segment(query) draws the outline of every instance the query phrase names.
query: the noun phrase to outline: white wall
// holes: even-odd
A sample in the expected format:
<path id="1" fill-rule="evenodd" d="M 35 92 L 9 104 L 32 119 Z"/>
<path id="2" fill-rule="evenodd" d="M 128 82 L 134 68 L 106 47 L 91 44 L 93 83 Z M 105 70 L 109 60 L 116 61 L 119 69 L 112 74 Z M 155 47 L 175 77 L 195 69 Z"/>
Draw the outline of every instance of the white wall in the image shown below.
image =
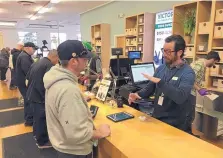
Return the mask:
<path id="1" fill-rule="evenodd" d="M 42 46 L 42 40 L 47 40 L 48 44 L 48 48 L 52 47 L 51 46 L 50 41 L 50 33 L 57 32 L 59 31 L 55 29 L 14 29 L 0 28 L 0 32 L 2 32 L 3 36 L 4 43 L 4 47 L 8 47 L 12 48 L 16 47 L 16 45 L 19 41 L 18 35 L 18 31 L 31 32 L 37 32 L 37 42 L 38 46 Z M 62 33 L 66 33 L 67 35 L 67 39 L 77 39 L 77 34 L 81 34 L 73 27 L 65 27 L 67 28 L 60 29 L 59 32 Z"/>

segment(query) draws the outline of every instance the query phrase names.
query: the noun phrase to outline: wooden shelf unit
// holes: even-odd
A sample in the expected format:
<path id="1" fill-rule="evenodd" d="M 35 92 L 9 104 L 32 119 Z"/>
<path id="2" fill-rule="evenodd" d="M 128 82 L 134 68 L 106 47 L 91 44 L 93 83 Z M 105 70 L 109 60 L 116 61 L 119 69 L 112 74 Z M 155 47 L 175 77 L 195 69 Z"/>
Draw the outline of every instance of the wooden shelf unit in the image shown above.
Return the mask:
<path id="1" fill-rule="evenodd" d="M 109 24 L 101 23 L 103 24 L 99 24 L 91 26 L 91 42 L 95 52 L 96 52 L 100 55 L 102 63 L 102 68 L 104 68 L 108 70 L 109 66 L 111 50 L 110 43 L 110 24 Z"/>
<path id="2" fill-rule="evenodd" d="M 199 58 L 206 57 L 207 53 L 212 50 L 218 51 L 222 59 L 218 64 L 221 65 L 223 64 L 223 8 L 223 1 L 194 1 L 186 3 L 180 5 L 174 6 L 173 25 L 173 34 L 179 34 L 184 37 L 184 32 L 183 21 L 185 12 L 189 9 L 194 8 L 196 9 L 196 24 L 193 36 L 192 35 L 192 40 L 190 44 L 187 44 L 187 47 L 191 47 L 194 49 L 192 54 L 190 53 L 189 57 L 193 56 L 193 61 L 198 59 Z M 211 76 L 210 73 L 211 69 L 208 68 L 205 75 L 205 87 L 213 87 L 213 78 L 220 78 L 223 76 L 220 74 L 213 76 Z M 216 87 L 211 89 L 219 92 L 223 92 L 222 88 L 218 88 Z M 218 29 L 219 32 L 215 32 L 217 31 L 214 29 Z M 221 33 L 219 30 L 222 30 L 222 35 Z"/>
<path id="3" fill-rule="evenodd" d="M 128 55 L 128 51 L 141 51 L 142 53 L 142 59 L 139 61 L 148 62 L 152 62 L 153 60 L 154 37 L 155 23 L 155 14 L 153 13 L 143 13 L 141 14 L 135 15 L 127 17 L 126 16 L 125 25 L 125 46 L 124 57 L 127 57 Z"/>

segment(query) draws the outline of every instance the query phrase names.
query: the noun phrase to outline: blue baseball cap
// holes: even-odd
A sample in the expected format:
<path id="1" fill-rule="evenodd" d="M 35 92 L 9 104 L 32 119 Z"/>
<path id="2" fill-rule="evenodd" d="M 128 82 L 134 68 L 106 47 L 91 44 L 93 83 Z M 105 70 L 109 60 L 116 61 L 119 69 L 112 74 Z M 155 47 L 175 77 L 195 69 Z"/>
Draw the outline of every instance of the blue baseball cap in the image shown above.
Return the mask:
<path id="1" fill-rule="evenodd" d="M 57 49 L 59 58 L 61 60 L 70 60 L 72 58 L 87 58 L 89 59 L 93 57 L 93 54 L 85 48 L 81 41 L 77 40 L 67 40 L 65 41 L 59 45 Z"/>

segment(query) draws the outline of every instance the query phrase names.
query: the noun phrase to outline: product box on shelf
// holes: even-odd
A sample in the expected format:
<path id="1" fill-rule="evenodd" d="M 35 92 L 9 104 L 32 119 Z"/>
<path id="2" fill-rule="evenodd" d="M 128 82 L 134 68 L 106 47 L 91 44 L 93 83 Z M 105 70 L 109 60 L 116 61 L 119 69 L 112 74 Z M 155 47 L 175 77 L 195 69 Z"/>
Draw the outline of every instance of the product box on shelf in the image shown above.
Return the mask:
<path id="1" fill-rule="evenodd" d="M 209 34 L 210 30 L 210 22 L 203 22 L 199 23 L 198 35 L 199 34 Z"/>
<path id="2" fill-rule="evenodd" d="M 216 11 L 216 15 L 215 20 L 216 22 L 223 21 L 223 9 L 219 9 L 217 10 Z"/>
<path id="3" fill-rule="evenodd" d="M 144 22 L 144 16 L 140 16 L 139 19 L 139 24 L 143 24 Z"/>
<path id="4" fill-rule="evenodd" d="M 137 44 L 137 39 L 135 38 L 134 37 L 131 41 L 131 45 L 132 45 L 136 46 Z"/>
<path id="5" fill-rule="evenodd" d="M 139 36 L 138 38 L 138 42 L 141 43 L 143 43 L 143 36 Z"/>
<path id="6" fill-rule="evenodd" d="M 132 28 L 132 35 L 137 35 L 137 28 Z"/>
<path id="7" fill-rule="evenodd" d="M 192 55 L 196 52 L 195 51 L 194 47 L 186 47 L 185 56 L 194 56 Z"/>
<path id="8" fill-rule="evenodd" d="M 214 66 L 210 68 L 210 75 L 219 75 L 220 73 L 220 66 L 218 65 L 214 65 Z"/>
<path id="9" fill-rule="evenodd" d="M 96 46 L 101 46 L 101 40 L 96 40 Z"/>
<path id="10" fill-rule="evenodd" d="M 94 35 L 95 38 L 99 38 L 101 36 L 99 31 L 97 32 L 95 32 Z"/>
<path id="11" fill-rule="evenodd" d="M 130 39 L 126 39 L 126 44 L 127 46 L 130 45 Z"/>
<path id="12" fill-rule="evenodd" d="M 144 33 L 144 26 L 139 26 L 139 33 Z"/>
<path id="13" fill-rule="evenodd" d="M 125 34 L 128 35 L 129 35 L 130 29 L 125 29 Z"/>
<path id="14" fill-rule="evenodd" d="M 143 45 L 139 45 L 138 47 L 138 51 L 141 51 L 142 53 L 143 49 Z"/>
<path id="15" fill-rule="evenodd" d="M 215 26 L 214 31 L 214 37 L 219 38 L 223 38 L 223 25 L 221 26 Z"/>
<path id="16" fill-rule="evenodd" d="M 221 61 L 222 63 L 223 61 L 223 51 L 217 51 L 219 54 Z"/>
<path id="17" fill-rule="evenodd" d="M 218 87 L 218 79 L 213 79 L 212 86 L 214 87 Z"/>
<path id="18" fill-rule="evenodd" d="M 218 79 L 218 88 L 223 88 L 223 80 L 222 79 Z"/>

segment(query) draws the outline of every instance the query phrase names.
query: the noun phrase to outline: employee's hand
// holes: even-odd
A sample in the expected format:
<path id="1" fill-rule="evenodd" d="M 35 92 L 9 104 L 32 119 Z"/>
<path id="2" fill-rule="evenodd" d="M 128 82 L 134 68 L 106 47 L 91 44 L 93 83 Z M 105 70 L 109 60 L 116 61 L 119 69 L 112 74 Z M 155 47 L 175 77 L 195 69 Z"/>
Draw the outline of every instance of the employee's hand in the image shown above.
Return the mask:
<path id="1" fill-rule="evenodd" d="M 136 93 L 130 93 L 129 96 L 128 101 L 130 105 L 131 103 L 136 101 L 137 99 L 141 99 L 141 97 Z"/>
<path id="2" fill-rule="evenodd" d="M 141 74 L 147 79 L 154 83 L 156 83 L 160 82 L 161 79 L 159 78 L 154 77 L 143 73 Z"/>
<path id="3" fill-rule="evenodd" d="M 106 124 L 103 124 L 99 126 L 98 130 L 100 131 L 101 135 L 103 138 L 106 137 L 110 136 L 111 133 L 110 126 Z"/>

